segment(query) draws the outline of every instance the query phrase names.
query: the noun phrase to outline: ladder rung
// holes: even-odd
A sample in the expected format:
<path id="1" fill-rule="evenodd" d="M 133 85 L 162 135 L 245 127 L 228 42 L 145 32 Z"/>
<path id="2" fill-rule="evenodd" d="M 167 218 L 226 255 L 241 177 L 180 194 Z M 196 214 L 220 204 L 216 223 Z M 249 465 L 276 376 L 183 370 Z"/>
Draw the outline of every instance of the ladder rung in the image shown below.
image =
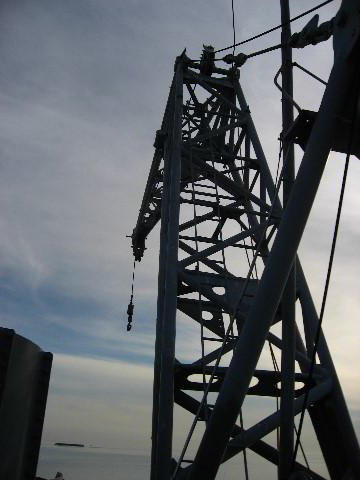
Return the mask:
<path id="1" fill-rule="evenodd" d="M 220 242 L 220 240 L 210 238 L 201 236 L 196 236 L 198 237 L 193 236 L 179 235 L 179 239 L 183 240 L 194 241 L 198 240 L 200 242 L 206 243 L 210 243 L 215 244 Z"/>
<path id="2" fill-rule="evenodd" d="M 222 342 L 225 340 L 221 338 L 218 339 L 214 337 L 203 337 L 203 340 L 212 341 Z M 233 340 L 238 338 L 238 336 L 234 336 L 230 335 L 228 337 L 229 340 Z"/>
<path id="3" fill-rule="evenodd" d="M 232 196 L 223 195 L 214 193 L 197 191 L 198 190 L 193 191 L 188 189 L 184 189 L 186 190 L 183 190 L 183 193 L 189 194 L 193 194 L 197 196 L 206 196 L 210 197 L 223 199 L 230 200 L 234 200 L 234 197 Z"/>

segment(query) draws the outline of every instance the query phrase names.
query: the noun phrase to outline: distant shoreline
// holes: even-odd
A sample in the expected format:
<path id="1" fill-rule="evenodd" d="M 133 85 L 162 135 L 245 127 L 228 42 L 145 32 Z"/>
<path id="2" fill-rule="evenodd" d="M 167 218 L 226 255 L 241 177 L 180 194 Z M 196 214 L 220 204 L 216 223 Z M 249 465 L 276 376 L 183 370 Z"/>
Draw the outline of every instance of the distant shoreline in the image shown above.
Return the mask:
<path id="1" fill-rule="evenodd" d="M 80 447 L 84 447 L 84 444 L 67 443 L 64 443 L 58 442 L 53 444 L 56 446 L 63 446 Z"/>

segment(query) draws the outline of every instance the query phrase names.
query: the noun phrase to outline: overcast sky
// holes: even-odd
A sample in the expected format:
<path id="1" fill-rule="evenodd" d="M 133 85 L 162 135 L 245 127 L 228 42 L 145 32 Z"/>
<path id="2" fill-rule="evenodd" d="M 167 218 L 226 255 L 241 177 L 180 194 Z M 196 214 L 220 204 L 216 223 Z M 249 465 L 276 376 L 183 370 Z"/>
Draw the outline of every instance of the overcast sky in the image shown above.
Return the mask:
<path id="1" fill-rule="evenodd" d="M 55 355 L 44 432 L 44 442 L 66 441 L 116 446 L 139 452 L 149 452 L 152 370 L 155 319 L 158 242 L 158 229 L 152 233 L 144 260 L 136 267 L 134 327 L 130 334 L 126 332 L 126 310 L 130 294 L 132 258 L 129 235 L 134 227 L 152 157 L 155 131 L 159 128 L 173 72 L 174 59 L 186 47 L 190 58 L 199 58 L 203 43 L 222 48 L 232 43 L 231 0 L 174 0 L 2 0 L 0 8 L 0 166 L 0 224 L 1 324 L 28 338 Z M 359 240 L 360 229 L 356 207 L 359 203 L 360 161 L 352 159 L 324 327 L 355 422 L 358 428 L 360 407 L 358 368 L 359 362 Z M 319 311 L 344 162 L 343 156 L 332 154 L 301 247 L 300 256 Z M 241 82 L 272 171 L 276 169 L 281 106 L 279 94 L 272 80 L 280 65 L 279 51 L 247 61 L 241 72 Z M 259 0 L 255 2 L 235 0 L 236 32 L 238 41 L 276 25 L 280 22 L 279 0 Z M 294 53 L 295 60 L 326 80 L 332 63 L 332 40 Z M 301 107 L 317 110 L 324 87 L 296 71 L 295 96 Z M 236 51 L 248 53 L 279 42 L 279 32 L 275 32 Z M 291 1 L 292 17 L 320 2 L 314 0 Z M 321 21 L 331 19 L 341 2 L 335 1 L 319 11 Z M 293 31 L 299 31 L 311 17 L 293 23 Z"/>

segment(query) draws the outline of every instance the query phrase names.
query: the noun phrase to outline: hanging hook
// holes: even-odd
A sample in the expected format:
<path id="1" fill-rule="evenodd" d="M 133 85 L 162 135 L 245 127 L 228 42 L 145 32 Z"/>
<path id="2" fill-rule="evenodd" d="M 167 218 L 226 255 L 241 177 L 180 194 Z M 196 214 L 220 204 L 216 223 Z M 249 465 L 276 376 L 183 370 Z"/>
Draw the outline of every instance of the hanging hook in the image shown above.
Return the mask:
<path id="1" fill-rule="evenodd" d="M 131 294 L 130 301 L 128 305 L 127 311 L 128 319 L 127 327 L 127 331 L 130 331 L 132 327 L 132 323 L 134 308 L 133 300 L 134 286 L 135 273 L 135 269 L 136 263 L 135 265 L 135 260 L 134 258 L 133 270 L 132 279 Z"/>
<path id="2" fill-rule="evenodd" d="M 131 296 L 130 302 L 128 305 L 127 312 L 128 318 L 127 331 L 130 331 L 132 327 L 132 320 L 134 309 L 134 305 L 132 301 L 133 300 L 133 296 Z"/>

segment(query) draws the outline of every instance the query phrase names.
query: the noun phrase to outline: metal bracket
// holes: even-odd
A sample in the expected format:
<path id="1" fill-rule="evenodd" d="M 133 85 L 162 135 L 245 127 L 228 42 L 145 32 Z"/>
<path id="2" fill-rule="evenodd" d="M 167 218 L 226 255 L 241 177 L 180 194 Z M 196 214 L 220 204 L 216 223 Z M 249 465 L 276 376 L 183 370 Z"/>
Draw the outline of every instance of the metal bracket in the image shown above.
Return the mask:
<path id="1" fill-rule="evenodd" d="M 333 32 L 333 18 L 329 21 L 322 23 L 319 27 L 318 23 L 320 15 L 316 14 L 299 33 L 294 33 L 291 37 L 289 42 L 289 46 L 293 48 L 303 48 L 309 45 L 315 45 L 320 42 L 328 40 L 331 36 Z"/>

